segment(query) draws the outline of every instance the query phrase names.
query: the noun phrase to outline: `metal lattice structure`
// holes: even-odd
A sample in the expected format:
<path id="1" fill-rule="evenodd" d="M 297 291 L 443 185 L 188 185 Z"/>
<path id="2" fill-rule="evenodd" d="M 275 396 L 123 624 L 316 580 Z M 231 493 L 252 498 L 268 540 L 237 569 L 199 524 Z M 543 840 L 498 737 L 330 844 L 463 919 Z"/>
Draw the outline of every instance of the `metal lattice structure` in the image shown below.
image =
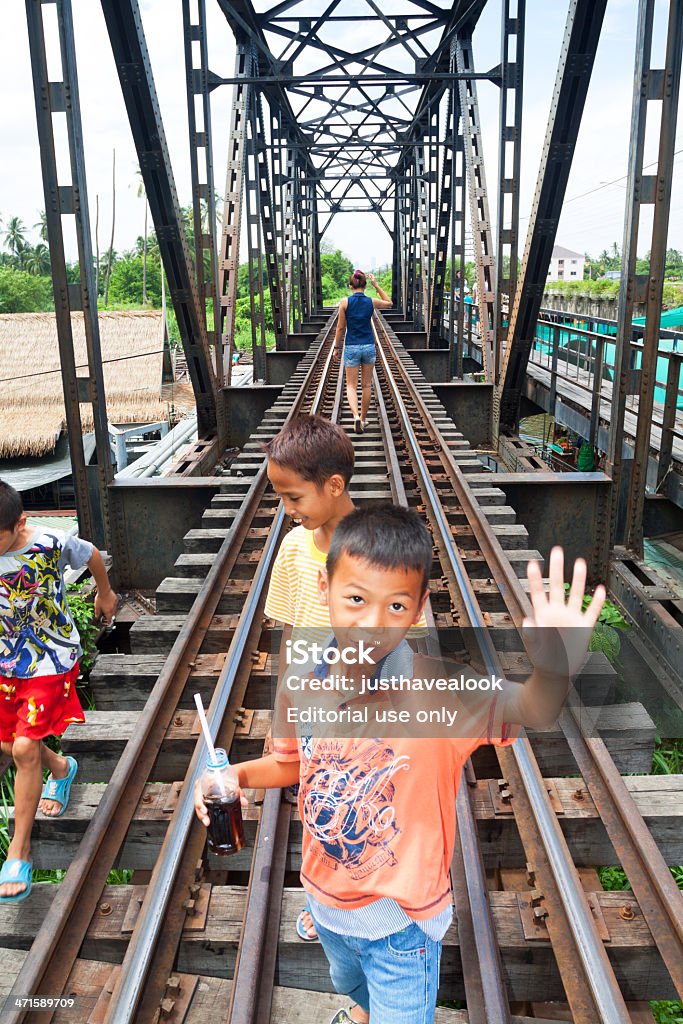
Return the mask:
<path id="1" fill-rule="evenodd" d="M 515 432 L 535 328 L 605 12 L 606 0 L 568 0 L 568 15 L 524 253 L 519 259 L 519 197 L 526 0 L 501 0 L 500 65 L 487 71 L 477 68 L 473 37 L 487 0 L 395 0 L 388 11 L 374 1 L 287 0 L 254 4 L 254 0 L 215 0 L 237 41 L 235 71 L 230 79 L 211 72 L 205 0 L 182 0 L 195 249 L 191 254 L 185 236 L 137 0 L 101 0 L 197 403 L 201 436 L 224 443 L 227 433 L 222 385 L 230 385 L 240 259 L 246 261 L 255 381 L 268 383 L 268 330 L 280 351 L 311 317 L 322 312 L 321 243 L 336 216 L 356 212 L 376 214 L 392 241 L 392 294 L 395 307 L 414 331 L 424 332 L 426 347 L 448 349 L 450 373 L 461 377 L 465 358 L 477 358 L 493 390 L 491 436 Z M 650 69 L 638 52 L 624 251 L 628 269 L 619 314 L 625 324 L 637 294 L 646 295 L 651 338 L 639 385 L 643 417 L 637 444 L 642 463 L 654 390 L 650 368 L 661 298 L 681 54 L 681 5 L 671 1 L 666 68 Z M 225 85 L 233 89 L 221 230 L 217 229 L 210 94 Z M 499 158 L 496 179 L 485 173 L 478 84 L 499 87 Z M 649 288 L 635 279 L 635 247 L 639 205 L 652 202 L 656 209 Z M 642 176 L 642 133 L 647 102 L 663 101 L 658 174 Z M 71 207 L 65 193 L 56 199 L 50 176 L 44 178 L 56 297 L 64 265 L 57 218 Z M 49 156 L 49 128 L 43 108 L 46 94 L 56 110 L 63 94 L 48 81 L 45 63 L 34 45 L 32 57 L 42 151 Z M 468 231 L 473 245 L 478 308 L 477 347 L 471 351 L 472 326 L 454 268 L 464 268 Z M 620 392 L 615 395 L 610 460 L 615 481 L 621 480 L 620 434 L 630 379 L 621 339 Z M 629 535 L 636 546 L 645 483 L 636 469 L 629 485 Z M 27 1 L 28 22 L 38 25 L 41 8 L 54 2 L 70 26 L 69 0 Z M 652 0 L 640 0 L 639 39 L 651 36 L 654 13 Z M 65 388 L 70 427 L 76 439 L 76 394 L 72 384 Z M 95 316 L 91 392 L 98 396 Z M 88 211 L 84 179 L 73 207 Z M 83 508 L 87 490 L 83 473 L 77 482 Z M 265 324 L 266 295 L 270 298 L 273 326 Z M 67 326 L 62 318 L 63 351 L 68 355 Z M 101 498 L 109 470 L 102 461 Z"/>

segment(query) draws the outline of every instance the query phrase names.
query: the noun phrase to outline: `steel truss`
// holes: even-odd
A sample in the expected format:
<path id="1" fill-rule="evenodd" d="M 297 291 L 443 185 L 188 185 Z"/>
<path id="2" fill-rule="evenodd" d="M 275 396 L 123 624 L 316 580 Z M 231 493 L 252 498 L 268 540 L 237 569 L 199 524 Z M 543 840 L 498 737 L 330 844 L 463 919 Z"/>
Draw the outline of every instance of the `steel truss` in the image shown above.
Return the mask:
<path id="1" fill-rule="evenodd" d="M 137 152 L 140 168 L 175 311 L 197 404 L 198 424 L 201 435 L 224 434 L 217 397 L 218 385 L 213 367 L 207 330 L 204 298 L 200 295 L 185 234 L 142 23 L 137 0 L 101 0 L 102 7 Z"/>
<path id="2" fill-rule="evenodd" d="M 513 305 L 517 286 L 518 265 L 519 213 L 519 185 L 521 161 L 522 116 L 526 0 L 503 0 L 501 35 L 501 57 L 498 186 L 496 261 L 496 282 L 493 321 L 493 346 L 494 382 L 499 383 L 501 357 L 506 344 L 508 316 Z"/>
<path id="3" fill-rule="evenodd" d="M 500 374 L 500 386 L 494 394 L 494 435 L 499 429 L 511 433 L 517 427 L 519 405 L 536 323 L 540 308 L 575 147 L 606 6 L 606 0 L 571 0 L 562 49 L 562 59 L 558 69 L 523 259 L 514 301 L 511 306 L 506 346 Z"/>
<path id="4" fill-rule="evenodd" d="M 613 395 L 608 457 L 608 467 L 613 480 L 612 542 L 623 539 L 626 546 L 642 556 L 644 506 L 652 424 L 668 227 L 683 46 L 683 5 L 675 0 L 669 0 L 667 37 L 664 68 L 654 68 L 650 65 L 655 7 L 655 0 L 640 0 L 638 22 L 623 254 L 623 268 L 619 296 Z M 644 206 L 653 206 L 649 273 L 642 275 L 635 273 L 641 210 Z M 665 409 L 657 485 L 661 484 L 670 464 L 676 401 Z M 655 174 L 643 174 L 643 165 L 647 117 L 651 112 L 659 126 L 658 158 Z M 629 394 L 638 394 L 636 432 L 633 459 L 624 460 L 623 453 L 626 401 Z M 643 349 L 640 367 L 635 369 L 631 344 L 633 335 L 632 320 L 634 302 L 646 303 L 646 321 L 643 332 Z M 656 116 L 651 104 L 661 105 L 661 116 Z M 675 359 L 669 363 L 677 375 L 679 368 Z M 626 495 L 625 507 L 619 508 L 620 497 Z"/>
<path id="5" fill-rule="evenodd" d="M 113 476 L 106 407 L 97 307 L 97 284 L 95 280 L 86 185 L 84 153 L 71 5 L 70 0 L 26 0 L 26 9 L 45 202 L 46 219 L 68 435 L 76 506 L 81 534 L 102 547 L 111 548 L 111 536 L 107 487 Z M 54 114 L 66 114 L 71 183 L 59 185 L 55 134 Z M 44 19 L 51 9 L 55 10 L 58 29 L 61 79 L 52 81 L 48 75 L 48 58 Z M 64 217 L 74 217 L 81 280 L 73 285 L 68 283 L 64 243 Z M 86 465 L 80 404 L 90 404 L 96 440 L 97 465 Z M 88 367 L 78 364 L 74 346 L 72 314 L 82 310 Z"/>
<path id="6" fill-rule="evenodd" d="M 523 259 L 518 267 L 519 197 L 526 0 L 502 0 L 501 62 L 488 71 L 475 68 L 471 40 L 487 0 L 408 0 L 387 12 L 372 0 L 359 0 L 352 15 L 339 0 L 275 0 L 257 13 L 251 0 L 216 0 L 237 42 L 234 76 L 220 77 L 209 69 L 205 0 L 182 0 L 195 238 L 194 261 L 188 252 L 138 7 L 138 0 L 101 0 L 196 397 L 202 435 L 225 434 L 219 388 L 231 380 L 240 251 L 247 254 L 252 345 L 256 380 L 268 381 L 268 340 L 280 350 L 323 305 L 320 244 L 336 215 L 360 211 L 375 213 L 392 238 L 392 292 L 395 308 L 414 329 L 424 331 L 427 347 L 448 347 L 450 372 L 462 375 L 465 356 L 479 358 L 494 389 L 492 435 L 515 430 L 531 346 L 607 0 L 571 0 Z M 634 126 L 629 191 L 631 209 L 623 249 L 633 264 L 640 204 L 655 204 L 651 283 L 645 293 L 630 266 L 619 317 L 626 324 L 639 289 L 648 302 L 648 326 L 640 385 L 639 454 L 629 486 L 629 537 L 636 546 L 653 397 L 654 321 L 661 295 L 671 163 L 671 136 L 678 96 L 680 24 L 671 24 L 666 68 L 656 72 L 642 56 L 638 81 L 644 82 Z M 220 244 L 216 246 L 210 92 L 227 83 L 234 88 Z M 496 234 L 490 218 L 477 91 L 479 80 L 500 86 Z M 660 99 L 664 111 L 657 176 L 644 176 L 638 142 L 648 102 Z M 630 381 L 626 328 L 619 340 L 620 390 L 614 401 L 611 463 L 616 480 L 621 472 L 619 438 Z M 474 245 L 479 321 L 469 314 L 454 270 L 465 263 L 465 231 L 469 223 Z M 61 275 L 58 220 L 65 208 L 46 198 L 56 272 Z M 660 483 L 669 461 L 673 409 L 666 410 Z M 67 353 L 64 363 L 74 445 L 79 434 Z M 96 316 L 92 336 L 91 390 L 98 403 Z M 74 180 L 74 205 L 85 210 L 85 183 Z M 83 467 L 76 466 L 81 505 L 86 502 Z M 652 0 L 641 0 L 641 24 L 646 27 Z M 49 102 L 61 102 L 58 88 L 49 87 Z M 65 288 L 54 279 L 58 308 Z M 30 19 L 41 4 L 26 0 Z M 34 67 L 37 98 L 44 81 Z M 64 325 L 59 345 L 70 345 Z M 366 256 L 360 237 L 357 262 Z M 268 297 L 273 321 L 265 323 Z M 42 128 L 41 149 L 50 145 Z M 45 119 L 42 98 L 37 117 Z"/>
<path id="7" fill-rule="evenodd" d="M 223 376 L 219 326 L 220 322 L 216 234 L 216 208 L 214 178 L 206 16 L 206 0 L 197 0 L 196 22 L 192 17 L 190 0 L 182 0 L 190 160 L 192 189 L 195 254 L 195 274 L 207 336 L 214 350 L 214 362 L 217 381 L 221 384 Z M 210 330 L 206 316 L 206 300 L 212 301 L 212 324 Z M 201 98 L 201 124 L 197 119 L 196 98 Z M 204 175 L 201 174 L 201 153 L 204 153 Z M 205 270 L 205 254 L 208 261 L 208 276 Z M 199 44 L 195 51 L 194 42 Z"/>

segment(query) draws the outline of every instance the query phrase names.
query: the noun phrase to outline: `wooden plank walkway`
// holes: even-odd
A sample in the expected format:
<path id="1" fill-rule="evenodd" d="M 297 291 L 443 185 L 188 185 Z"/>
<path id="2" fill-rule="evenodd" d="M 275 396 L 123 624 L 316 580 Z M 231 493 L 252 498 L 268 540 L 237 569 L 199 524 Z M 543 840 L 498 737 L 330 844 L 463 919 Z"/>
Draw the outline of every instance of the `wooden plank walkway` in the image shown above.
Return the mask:
<path id="1" fill-rule="evenodd" d="M 592 400 L 592 376 L 585 370 L 577 367 L 564 360 L 558 359 L 557 394 L 561 401 L 590 415 Z M 625 437 L 634 441 L 636 435 L 638 400 L 636 395 L 627 396 L 627 407 L 625 417 Z M 650 441 L 651 452 L 657 457 L 661 446 L 661 427 L 663 408 L 661 404 L 655 402 Z M 609 425 L 611 418 L 611 409 L 613 385 L 611 381 L 603 380 L 601 387 L 600 420 L 603 425 Z M 529 360 L 527 375 L 550 391 L 551 385 L 551 372 L 549 367 Z M 675 462 L 683 465 L 683 439 L 674 437 L 673 446 L 673 457 Z M 676 430 L 683 435 L 683 411 L 676 414 Z"/>

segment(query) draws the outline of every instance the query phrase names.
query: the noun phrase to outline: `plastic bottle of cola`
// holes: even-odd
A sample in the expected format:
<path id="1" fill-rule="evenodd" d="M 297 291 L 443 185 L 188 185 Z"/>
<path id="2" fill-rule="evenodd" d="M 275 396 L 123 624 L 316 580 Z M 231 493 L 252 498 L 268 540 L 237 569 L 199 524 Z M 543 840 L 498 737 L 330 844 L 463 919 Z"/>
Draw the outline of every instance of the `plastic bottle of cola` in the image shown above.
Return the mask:
<path id="1" fill-rule="evenodd" d="M 210 819 L 208 830 L 208 840 L 209 848 L 212 852 L 223 855 L 229 854 L 239 851 L 246 845 L 237 775 L 229 763 L 225 750 L 217 747 L 215 761 L 208 759 L 201 780 L 201 788 Z"/>

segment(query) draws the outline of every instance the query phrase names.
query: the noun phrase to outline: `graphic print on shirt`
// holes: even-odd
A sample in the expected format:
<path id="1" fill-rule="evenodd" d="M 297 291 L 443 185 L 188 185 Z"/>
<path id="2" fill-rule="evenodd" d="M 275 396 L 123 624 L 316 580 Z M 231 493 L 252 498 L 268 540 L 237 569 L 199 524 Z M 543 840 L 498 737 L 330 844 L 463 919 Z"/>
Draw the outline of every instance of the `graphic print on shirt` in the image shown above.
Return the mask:
<path id="1" fill-rule="evenodd" d="M 0 575 L 0 675 L 28 677 L 34 674 L 41 661 L 49 659 L 51 673 L 61 674 L 76 662 L 79 646 L 78 635 L 67 611 L 59 564 L 61 552 L 57 545 L 51 548 L 37 542 L 21 558 L 21 566 L 11 573 Z"/>
<path id="2" fill-rule="evenodd" d="M 310 753 L 302 786 L 303 820 L 314 841 L 313 850 L 326 866 L 334 870 L 344 868 L 354 880 L 362 879 L 380 867 L 392 867 L 398 862 L 391 844 L 401 830 L 395 819 L 393 801 L 395 790 L 393 779 L 398 772 L 410 770 L 410 757 L 406 755 L 397 756 L 386 743 L 375 739 L 365 739 L 354 741 L 327 739 L 317 741 Z"/>

